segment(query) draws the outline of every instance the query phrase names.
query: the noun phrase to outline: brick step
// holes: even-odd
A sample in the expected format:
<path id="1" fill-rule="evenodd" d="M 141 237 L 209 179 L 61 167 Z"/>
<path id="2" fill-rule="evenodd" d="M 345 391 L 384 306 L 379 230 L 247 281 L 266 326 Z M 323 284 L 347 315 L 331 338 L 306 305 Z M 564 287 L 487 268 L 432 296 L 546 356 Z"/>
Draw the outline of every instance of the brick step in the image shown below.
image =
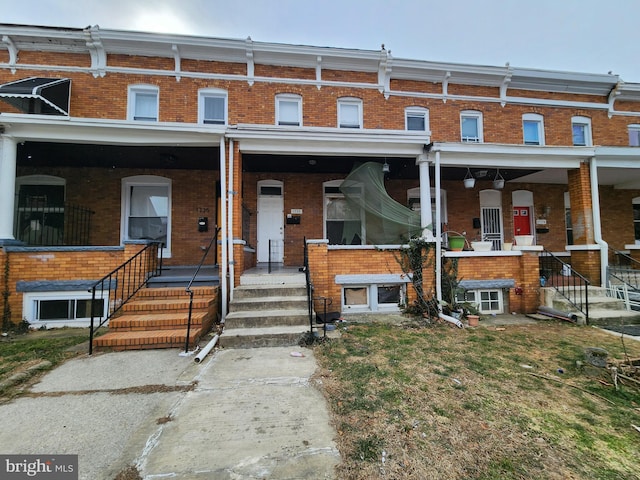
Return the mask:
<path id="1" fill-rule="evenodd" d="M 143 298 L 147 299 L 156 298 L 160 299 L 175 298 L 189 298 L 189 294 L 186 292 L 184 287 L 163 287 L 161 288 L 143 288 L 136 293 L 136 298 Z M 218 287 L 212 286 L 207 287 L 193 287 L 192 290 L 194 294 L 194 298 L 205 297 L 216 297 L 218 289 Z"/>
<path id="2" fill-rule="evenodd" d="M 260 297 L 239 299 L 235 298 L 229 305 L 229 311 L 232 312 L 254 311 L 261 310 L 281 310 L 300 309 L 304 310 L 307 306 L 307 296 L 273 296 L 271 297 Z"/>
<path id="3" fill-rule="evenodd" d="M 109 325 L 110 331 L 133 331 L 156 330 L 172 330 L 178 328 L 186 327 L 188 320 L 188 312 L 184 313 L 164 313 L 142 314 L 125 314 L 110 320 Z M 192 312 L 191 325 L 198 327 L 207 323 L 208 317 L 208 313 L 204 311 Z"/>
<path id="4" fill-rule="evenodd" d="M 307 297 L 306 286 L 300 286 L 283 284 L 285 285 L 263 285 L 241 286 L 234 288 L 234 300 L 260 297 L 283 296 L 302 296 Z"/>
<path id="5" fill-rule="evenodd" d="M 141 300 L 137 298 L 130 302 L 122 306 L 122 312 L 136 312 L 136 313 L 165 311 L 163 312 L 175 312 L 188 311 L 190 302 L 189 296 L 185 298 L 170 298 L 166 299 L 162 298 L 157 298 Z M 195 310 L 200 309 L 208 309 L 211 304 L 215 301 L 213 298 L 201 297 L 194 299 L 192 308 Z"/>
<path id="6" fill-rule="evenodd" d="M 117 350 L 130 350 L 149 349 L 172 348 L 184 348 L 186 340 L 186 328 L 179 329 L 140 331 L 132 331 L 116 332 L 110 331 L 105 334 L 94 339 L 94 346 L 97 348 Z M 204 332 L 199 328 L 192 328 L 189 337 L 189 342 L 190 346 L 194 346 Z"/>
<path id="7" fill-rule="evenodd" d="M 249 328 L 225 328 L 220 338 L 219 343 L 221 347 L 228 348 L 253 348 L 264 347 L 287 346 L 297 346 L 307 331 L 309 331 L 309 327 L 297 326 L 275 326 L 273 327 Z"/>
<path id="8" fill-rule="evenodd" d="M 276 310 L 264 310 L 254 311 L 232 312 L 227 315 L 225 321 L 226 326 L 232 328 L 247 328 L 277 326 L 304 326 L 309 324 L 308 311 L 305 307 L 304 309 Z"/>

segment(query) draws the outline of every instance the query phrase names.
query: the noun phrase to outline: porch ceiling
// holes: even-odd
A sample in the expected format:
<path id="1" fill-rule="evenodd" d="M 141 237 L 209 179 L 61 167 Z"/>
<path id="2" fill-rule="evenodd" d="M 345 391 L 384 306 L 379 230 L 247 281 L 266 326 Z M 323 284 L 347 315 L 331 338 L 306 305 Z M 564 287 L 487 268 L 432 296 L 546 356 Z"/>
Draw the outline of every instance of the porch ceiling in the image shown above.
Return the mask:
<path id="1" fill-rule="evenodd" d="M 219 147 L 141 146 L 133 146 L 94 144 L 80 144 L 45 142 L 23 142 L 18 145 L 17 154 L 17 166 L 51 167 L 62 166 L 108 168 L 137 168 L 219 170 Z"/>

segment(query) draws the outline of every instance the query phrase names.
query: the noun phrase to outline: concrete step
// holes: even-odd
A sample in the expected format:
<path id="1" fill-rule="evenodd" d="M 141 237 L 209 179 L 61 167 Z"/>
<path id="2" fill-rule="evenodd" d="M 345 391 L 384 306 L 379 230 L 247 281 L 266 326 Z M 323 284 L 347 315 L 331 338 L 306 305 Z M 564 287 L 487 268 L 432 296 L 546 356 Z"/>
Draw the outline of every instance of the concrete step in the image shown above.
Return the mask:
<path id="1" fill-rule="evenodd" d="M 94 339 L 94 346 L 101 349 L 108 349 L 120 351 L 125 350 L 155 349 L 166 348 L 184 348 L 186 340 L 186 328 L 180 328 L 182 329 L 143 331 L 126 331 L 118 332 L 110 331 L 103 335 Z M 190 347 L 195 345 L 204 332 L 199 328 L 195 328 L 190 331 L 189 340 Z"/>
<path id="2" fill-rule="evenodd" d="M 306 285 L 293 285 L 284 284 L 280 285 L 242 285 L 234 289 L 234 300 L 239 299 L 278 296 L 303 296 L 306 298 L 307 293 L 306 289 Z"/>
<path id="3" fill-rule="evenodd" d="M 589 324 L 592 325 L 640 325 L 640 312 L 636 311 L 599 309 L 589 309 Z"/>
<path id="4" fill-rule="evenodd" d="M 243 274 L 240 279 L 240 286 L 257 285 L 289 285 L 304 286 L 306 289 L 306 277 L 304 273 L 298 272 L 275 272 L 270 274 L 266 273 L 255 273 Z"/>
<path id="5" fill-rule="evenodd" d="M 305 333 L 309 331 L 309 327 L 297 326 L 271 326 L 273 327 L 250 328 L 225 328 L 219 340 L 220 346 L 224 348 L 251 348 L 264 347 L 287 346 L 298 346 Z"/>
<path id="6" fill-rule="evenodd" d="M 622 300 L 613 298 L 612 297 L 602 296 L 592 297 L 591 294 L 588 298 L 589 305 L 589 309 L 612 310 L 619 311 L 626 310 L 626 306 Z M 568 300 L 562 297 L 554 297 L 551 306 L 556 309 L 574 312 L 577 309 L 571 305 Z M 584 302 L 584 299 L 580 300 Z M 577 300 L 580 301 L 579 297 Z"/>
<path id="7" fill-rule="evenodd" d="M 109 320 L 109 331 L 134 331 L 157 330 L 173 330 L 179 328 L 186 328 L 188 321 L 188 312 L 182 312 L 178 313 L 158 313 L 136 314 L 125 314 Z M 208 322 L 208 313 L 205 311 L 192 312 L 191 327 L 199 327 Z"/>
<path id="8" fill-rule="evenodd" d="M 190 303 L 189 296 L 186 297 L 162 299 L 164 298 L 136 299 L 123 305 L 122 311 L 126 313 L 131 312 L 140 313 L 167 312 L 188 312 Z M 207 310 L 216 300 L 212 298 L 200 297 L 194 297 L 192 308 L 194 310 Z"/>
<path id="9" fill-rule="evenodd" d="M 228 313 L 225 320 L 226 327 L 231 328 L 246 328 L 282 326 L 309 325 L 308 308 L 299 309 L 281 310 L 282 309 L 235 312 Z"/>
<path id="10" fill-rule="evenodd" d="M 235 298 L 229 305 L 229 311 L 232 312 L 253 311 L 262 310 L 280 310 L 303 309 L 307 308 L 307 296 L 273 296 L 271 297 L 258 297 L 239 299 Z"/>

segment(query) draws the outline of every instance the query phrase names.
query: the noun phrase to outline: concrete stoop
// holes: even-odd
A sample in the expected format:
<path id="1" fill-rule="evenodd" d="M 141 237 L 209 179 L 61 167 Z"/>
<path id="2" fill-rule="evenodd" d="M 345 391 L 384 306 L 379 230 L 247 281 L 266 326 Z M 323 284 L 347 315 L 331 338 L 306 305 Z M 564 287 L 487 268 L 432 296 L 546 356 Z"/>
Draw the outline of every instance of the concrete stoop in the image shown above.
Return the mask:
<path id="1" fill-rule="evenodd" d="M 189 304 L 189 296 L 183 287 L 168 287 L 164 288 L 145 288 L 140 290 L 131 301 L 124 305 L 120 314 L 109 321 L 109 332 L 94 339 L 94 345 L 97 349 L 128 350 L 166 348 L 182 348 L 186 345 Z M 218 287 L 208 286 L 206 287 L 193 287 L 194 298 L 189 335 L 189 345 L 194 346 L 204 334 L 210 330 L 217 316 L 217 305 Z"/>
<path id="2" fill-rule="evenodd" d="M 589 325 L 635 325 L 640 324 L 640 312 L 632 310 L 627 310 L 623 300 L 607 296 L 607 289 L 602 287 L 589 287 L 588 295 L 589 309 Z M 560 311 L 574 313 L 578 318 L 578 323 L 583 324 L 585 323 L 584 315 L 573 306 L 567 299 L 563 297 L 552 287 L 541 288 L 540 299 L 540 304 Z"/>
<path id="3" fill-rule="evenodd" d="M 219 341 L 222 348 L 245 348 L 287 346 L 297 345 L 309 329 L 309 321 L 305 277 L 304 273 L 295 273 L 286 274 L 242 274 L 240 286 L 235 288 L 225 321 L 225 327 Z"/>

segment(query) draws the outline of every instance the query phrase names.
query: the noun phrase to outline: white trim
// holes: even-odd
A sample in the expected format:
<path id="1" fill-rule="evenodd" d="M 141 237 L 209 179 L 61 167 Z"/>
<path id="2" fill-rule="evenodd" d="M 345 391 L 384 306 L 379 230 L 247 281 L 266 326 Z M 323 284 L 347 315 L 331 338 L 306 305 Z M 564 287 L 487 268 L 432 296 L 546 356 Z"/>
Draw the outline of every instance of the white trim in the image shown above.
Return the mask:
<path id="1" fill-rule="evenodd" d="M 429 112 L 428 108 L 423 107 L 419 106 L 410 106 L 405 108 L 405 129 L 408 131 L 414 131 L 429 132 L 430 128 L 429 121 Z M 422 117 L 424 124 L 424 129 L 416 130 L 418 129 L 409 129 L 409 116 L 418 117 Z"/>
<path id="2" fill-rule="evenodd" d="M 284 93 L 280 94 L 277 94 L 275 98 L 276 125 L 291 126 L 301 127 L 303 125 L 302 104 L 302 96 L 297 94 Z M 281 102 L 287 103 L 291 103 L 296 105 L 296 123 L 286 122 L 281 119 Z"/>
<path id="3" fill-rule="evenodd" d="M 157 86 L 144 84 L 137 84 L 135 85 L 129 85 L 128 88 L 127 119 L 130 121 L 138 121 L 155 122 L 159 121 L 159 89 Z M 137 120 L 135 117 L 136 113 L 137 99 L 138 95 L 155 95 L 155 119 L 151 119 L 152 117 Z"/>
<path id="4" fill-rule="evenodd" d="M 629 146 L 640 147 L 640 124 L 628 124 L 627 127 L 629 139 Z"/>

